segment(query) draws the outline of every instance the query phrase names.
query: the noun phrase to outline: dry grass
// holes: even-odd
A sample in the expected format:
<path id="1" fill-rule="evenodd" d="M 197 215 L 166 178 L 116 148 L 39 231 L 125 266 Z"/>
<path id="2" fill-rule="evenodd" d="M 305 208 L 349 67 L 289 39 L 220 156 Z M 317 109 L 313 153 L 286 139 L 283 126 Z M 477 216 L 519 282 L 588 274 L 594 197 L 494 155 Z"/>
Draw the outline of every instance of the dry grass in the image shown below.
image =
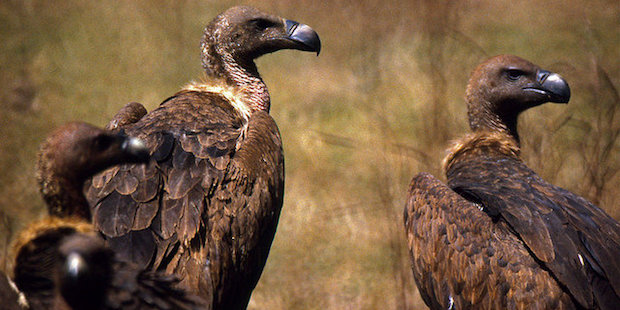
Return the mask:
<path id="1" fill-rule="evenodd" d="M 485 57 L 503 53 L 518 54 L 562 75 L 570 82 L 573 94 L 570 105 L 548 105 L 526 112 L 520 125 L 526 162 L 546 179 L 589 198 L 620 219 L 620 103 L 617 90 L 620 77 L 620 4 L 616 1 L 569 0 L 504 2 L 487 0 L 460 2 L 443 0 L 389 1 L 269 1 L 248 2 L 265 10 L 309 24 L 321 34 L 324 50 L 319 58 L 291 50 L 260 58 L 258 65 L 272 93 L 272 114 L 280 126 L 285 144 L 287 179 L 284 209 L 269 261 L 251 302 L 251 309 L 415 309 L 424 307 L 411 278 L 401 216 L 409 179 L 422 170 L 440 176 L 440 162 L 449 141 L 466 132 L 465 107 L 462 99 L 469 72 Z M 0 2 L 0 101 L 0 251 L 4 248 L 14 232 L 44 213 L 33 178 L 33 166 L 37 147 L 49 130 L 69 120 L 80 119 L 102 126 L 127 101 L 141 101 L 151 109 L 185 83 L 200 76 L 198 44 L 203 25 L 218 12 L 233 4 L 225 1 L 154 1 L 110 2 L 7 0 Z M 6 264 L 5 255 L 0 255 L 0 264 Z"/>

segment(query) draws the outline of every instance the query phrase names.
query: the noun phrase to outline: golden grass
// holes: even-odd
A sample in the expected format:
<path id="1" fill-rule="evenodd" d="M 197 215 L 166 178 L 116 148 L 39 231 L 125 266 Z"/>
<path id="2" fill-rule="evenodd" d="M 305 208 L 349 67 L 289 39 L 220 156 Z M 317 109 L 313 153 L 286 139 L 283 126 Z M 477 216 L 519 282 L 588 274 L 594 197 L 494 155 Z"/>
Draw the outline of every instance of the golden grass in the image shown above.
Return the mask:
<path id="1" fill-rule="evenodd" d="M 618 220 L 620 216 L 620 106 L 618 95 L 620 41 L 620 5 L 615 1 L 558 0 L 509 2 L 486 0 L 459 2 L 443 0 L 385 1 L 261 1 L 253 0 L 248 4 L 310 25 L 321 35 L 323 50 L 320 57 L 288 50 L 260 58 L 257 64 L 272 94 L 272 113 L 282 133 L 286 155 L 286 185 L 285 202 L 276 238 L 264 273 L 250 303 L 250 309 L 415 309 L 424 307 L 412 280 L 401 217 L 408 184 L 414 173 L 425 171 L 441 176 L 441 160 L 451 140 L 467 132 L 463 96 L 468 76 L 477 63 L 489 56 L 504 53 L 517 54 L 566 77 L 574 94 L 569 105 L 546 105 L 524 113 L 520 126 L 525 161 L 546 179 L 594 200 Z M 44 209 L 32 175 L 37 146 L 51 129 L 67 121 L 81 119 L 102 126 L 125 102 L 140 101 L 150 110 L 182 86 L 200 77 L 199 40 L 205 23 L 232 3 L 225 1 L 135 1 L 131 2 L 6 0 L 0 3 L 0 74 L 2 107 L 0 122 L 0 252 L 18 229 L 42 216 Z M 19 86 L 37 90 L 33 100 L 14 100 Z M 0 265 L 8 261 L 0 254 Z"/>

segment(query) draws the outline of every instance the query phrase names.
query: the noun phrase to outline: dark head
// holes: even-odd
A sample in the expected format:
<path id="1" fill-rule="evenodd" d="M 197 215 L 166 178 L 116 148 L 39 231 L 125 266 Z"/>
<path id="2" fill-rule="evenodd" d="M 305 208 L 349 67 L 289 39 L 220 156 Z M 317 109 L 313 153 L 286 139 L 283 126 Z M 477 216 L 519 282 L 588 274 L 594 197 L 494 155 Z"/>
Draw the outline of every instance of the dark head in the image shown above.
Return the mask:
<path id="1" fill-rule="evenodd" d="M 148 150 L 142 141 L 136 138 L 129 137 L 123 134 L 111 133 L 85 123 L 75 122 L 63 126 L 51 134 L 41 147 L 36 170 L 40 172 L 39 177 L 50 176 L 66 178 L 82 182 L 87 178 L 111 166 L 123 163 L 133 163 L 148 162 L 149 158 Z"/>
<path id="2" fill-rule="evenodd" d="M 33 222 L 20 232 L 14 243 L 15 258 L 14 265 L 14 280 L 19 290 L 23 292 L 32 309 L 65 309 L 66 307 L 55 306 L 63 303 L 58 287 L 60 263 L 58 259 L 59 255 L 59 247 L 66 238 L 75 235 L 88 235 L 96 239 L 97 234 L 89 223 L 79 218 L 70 218 L 48 217 L 39 221 Z"/>
<path id="3" fill-rule="evenodd" d="M 103 309 L 107 290 L 110 286 L 112 271 L 113 254 L 109 249 L 104 246 L 104 242 L 99 238 L 83 234 L 75 234 L 64 239 L 59 249 L 58 278 L 60 291 L 66 302 L 70 305 L 72 309 Z"/>
<path id="4" fill-rule="evenodd" d="M 218 69 L 217 57 L 231 57 L 234 61 L 244 67 L 248 66 L 252 60 L 262 55 L 284 49 L 294 49 L 304 51 L 320 52 L 321 46 L 320 40 L 316 32 L 309 26 L 279 17 L 267 14 L 249 6 L 237 6 L 229 9 L 217 16 L 207 25 L 201 45 L 203 56 L 203 65 L 209 74 L 217 74 Z"/>
<path id="5" fill-rule="evenodd" d="M 523 111 L 547 102 L 566 103 L 570 100 L 570 89 L 566 81 L 560 75 L 542 69 L 528 61 L 514 55 L 499 55 L 486 60 L 475 69 L 470 78 L 466 94 L 470 127 L 474 131 L 485 130 L 498 131 L 496 130 L 507 131 L 518 141 L 518 137 L 516 129 L 518 115 Z"/>
<path id="6" fill-rule="evenodd" d="M 115 165 L 123 163 L 146 163 L 149 159 L 149 151 L 141 140 L 127 136 L 123 134 L 111 133 L 85 123 L 73 122 L 61 127 L 50 135 L 41 147 L 37 164 L 37 176 L 41 190 L 43 196 L 54 215 L 68 215 L 58 208 L 70 207 L 65 204 L 82 203 L 83 195 L 81 191 L 84 181 L 98 172 Z"/>

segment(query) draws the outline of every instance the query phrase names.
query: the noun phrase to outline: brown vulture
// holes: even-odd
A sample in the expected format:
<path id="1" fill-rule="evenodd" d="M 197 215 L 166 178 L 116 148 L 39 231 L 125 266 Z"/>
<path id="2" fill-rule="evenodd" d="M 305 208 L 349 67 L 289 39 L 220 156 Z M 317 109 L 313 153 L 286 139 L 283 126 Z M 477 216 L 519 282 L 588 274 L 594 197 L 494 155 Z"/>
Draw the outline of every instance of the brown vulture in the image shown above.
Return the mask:
<path id="1" fill-rule="evenodd" d="M 518 114 L 526 109 L 548 102 L 567 103 L 571 94 L 568 84 L 557 74 L 546 71 L 519 57 L 501 54 L 480 64 L 469 79 L 466 96 L 470 126 L 473 132 L 456 143 L 443 162 L 448 181 L 447 186 L 429 174 L 421 173 L 413 178 L 404 215 L 415 280 L 425 303 L 433 309 L 582 309 L 618 309 L 620 302 L 620 225 L 602 210 L 582 197 L 544 181 L 521 160 L 517 124 Z"/>
<path id="2" fill-rule="evenodd" d="M 306 25 L 264 13 L 251 7 L 240 6 L 231 8 L 217 16 L 207 25 L 201 42 L 202 62 L 207 77 L 200 83 L 193 83 L 162 102 L 158 108 L 145 115 L 145 110 L 135 102 L 117 114 L 108 126 L 144 140 L 155 163 L 151 166 L 133 165 L 112 168 L 93 178 L 85 190 L 92 207 L 94 225 L 105 237 L 109 245 L 126 259 L 154 270 L 161 270 L 181 277 L 183 286 L 212 301 L 213 309 L 244 309 L 263 270 L 276 229 L 283 200 L 284 184 L 284 162 L 281 137 L 275 122 L 269 114 L 270 98 L 267 88 L 258 72 L 254 59 L 262 55 L 284 49 L 320 52 L 320 41 L 316 32 Z"/>
<path id="3" fill-rule="evenodd" d="M 106 168 L 123 163 L 146 163 L 149 159 L 148 151 L 142 141 L 124 135 L 102 130 L 87 124 L 76 122 L 63 126 L 52 134 L 41 147 L 37 164 L 37 177 L 43 197 L 47 204 L 50 216 L 34 223 L 21 233 L 16 243 L 16 256 L 14 270 L 14 280 L 17 286 L 24 294 L 31 309 L 205 309 L 204 304 L 196 297 L 176 287 L 178 281 L 175 277 L 149 271 L 116 258 L 113 251 L 107 248 L 90 223 L 90 208 L 82 191 L 85 180 Z"/>

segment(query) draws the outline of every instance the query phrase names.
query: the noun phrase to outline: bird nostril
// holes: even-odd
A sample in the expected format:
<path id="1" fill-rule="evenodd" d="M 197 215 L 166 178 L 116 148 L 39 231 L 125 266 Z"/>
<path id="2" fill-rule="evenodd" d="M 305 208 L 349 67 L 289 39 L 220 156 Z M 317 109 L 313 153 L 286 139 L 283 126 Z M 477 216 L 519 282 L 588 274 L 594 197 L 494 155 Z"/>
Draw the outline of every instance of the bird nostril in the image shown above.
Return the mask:
<path id="1" fill-rule="evenodd" d="M 548 78 L 550 74 L 550 72 L 545 70 L 539 70 L 537 74 L 537 78 L 538 82 L 542 84 Z"/>

